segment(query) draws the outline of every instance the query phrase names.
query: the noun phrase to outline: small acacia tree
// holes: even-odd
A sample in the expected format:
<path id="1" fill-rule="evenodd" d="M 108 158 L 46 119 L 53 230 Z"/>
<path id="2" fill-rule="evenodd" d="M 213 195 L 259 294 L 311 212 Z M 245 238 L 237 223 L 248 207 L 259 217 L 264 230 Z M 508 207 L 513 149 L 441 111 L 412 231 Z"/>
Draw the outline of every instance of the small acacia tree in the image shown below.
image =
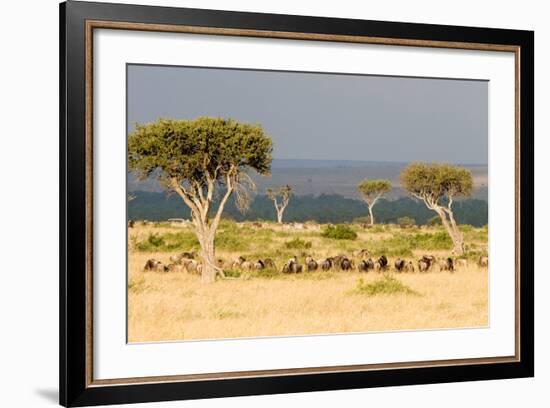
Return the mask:
<path id="1" fill-rule="evenodd" d="M 371 180 L 365 179 L 358 185 L 358 189 L 368 206 L 370 222 L 370 226 L 373 226 L 374 224 L 373 208 L 376 203 L 383 195 L 391 190 L 392 186 L 390 180 Z"/>
<path id="2" fill-rule="evenodd" d="M 455 166 L 443 164 L 436 164 L 414 163 L 406 167 L 401 174 L 401 182 L 403 187 L 411 194 L 425 203 L 428 208 L 436 212 L 453 242 L 454 249 L 453 250 L 455 254 L 460 255 L 464 254 L 464 241 L 462 233 L 458 229 L 453 213 L 452 208 L 454 198 L 460 196 L 466 197 L 471 195 L 473 184 L 472 176 L 470 170 Z"/>
<path id="3" fill-rule="evenodd" d="M 128 139 L 128 157 L 129 169 L 137 172 L 141 179 L 155 175 L 164 187 L 178 194 L 191 211 L 191 217 L 201 249 L 200 254 L 203 261 L 202 282 L 213 282 L 218 274 L 224 276 L 223 271 L 215 265 L 215 235 L 225 206 L 231 195 L 235 194 L 238 207 L 246 207 L 248 200 L 248 189 L 255 187 L 246 171 L 252 169 L 261 174 L 269 174 L 272 158 L 272 141 L 259 125 L 251 125 L 221 118 L 200 117 L 194 120 L 178 120 L 160 119 L 155 122 L 143 125 L 138 124 Z M 216 193 L 220 196 L 217 209 L 212 208 Z"/>
<path id="4" fill-rule="evenodd" d="M 288 185 L 285 185 L 276 190 L 269 188 L 266 191 L 267 196 L 273 201 L 276 210 L 277 216 L 277 222 L 282 225 L 284 212 L 289 203 L 292 188 Z M 279 203 L 279 197 L 282 200 Z"/>

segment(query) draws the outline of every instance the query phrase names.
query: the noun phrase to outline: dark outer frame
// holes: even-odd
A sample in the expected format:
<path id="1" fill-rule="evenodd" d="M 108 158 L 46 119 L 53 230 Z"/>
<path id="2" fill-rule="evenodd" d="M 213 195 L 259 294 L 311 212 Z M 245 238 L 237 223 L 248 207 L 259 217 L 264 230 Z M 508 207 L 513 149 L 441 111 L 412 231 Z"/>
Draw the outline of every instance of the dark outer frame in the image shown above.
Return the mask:
<path id="1" fill-rule="evenodd" d="M 314 391 L 526 377 L 534 376 L 534 32 L 526 31 L 312 17 L 69 1 L 60 5 L 60 367 L 60 403 L 65 406 L 80 406 Z M 516 212 L 516 355 L 502 358 L 458 360 L 365 366 L 289 370 L 282 374 L 271 371 L 251 372 L 241 376 L 221 373 L 183 378 L 178 376 L 143 379 L 93 380 L 91 368 L 91 275 L 86 272 L 91 270 L 91 198 L 90 178 L 92 146 L 87 137 L 91 129 L 91 106 L 88 55 L 87 31 L 99 27 L 161 31 L 175 31 L 174 26 L 185 26 L 188 32 L 213 33 L 211 28 L 216 28 L 218 34 L 358 42 L 514 51 L 516 55 Z"/>

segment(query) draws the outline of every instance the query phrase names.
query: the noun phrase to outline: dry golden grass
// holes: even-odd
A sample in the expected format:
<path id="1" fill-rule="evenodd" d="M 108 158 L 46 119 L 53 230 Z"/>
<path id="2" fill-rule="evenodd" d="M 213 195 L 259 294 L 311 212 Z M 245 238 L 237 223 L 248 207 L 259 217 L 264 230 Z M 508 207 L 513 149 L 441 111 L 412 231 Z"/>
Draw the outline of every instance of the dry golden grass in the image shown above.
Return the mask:
<path id="1" fill-rule="evenodd" d="M 272 279 L 253 277 L 249 279 L 221 280 L 213 284 L 202 284 L 199 277 L 185 272 L 144 272 L 143 267 L 147 259 L 155 258 L 169 264 L 169 256 L 175 252 L 141 252 L 131 247 L 129 251 L 128 282 L 128 333 L 130 342 L 296 335 L 399 330 L 454 328 L 487 326 L 488 322 L 488 274 L 486 268 L 479 268 L 472 262 L 454 273 L 433 271 L 428 273 L 404 273 L 314 272 L 297 275 L 278 275 Z M 268 238 L 270 243 L 266 248 L 266 240 L 249 241 L 247 251 L 218 250 L 217 255 L 227 260 L 233 259 L 240 253 L 258 253 L 262 248 L 268 252 L 297 236 L 313 243 L 312 250 L 305 250 L 318 258 L 372 245 L 376 240 L 392 238 L 392 230 L 375 233 L 360 231 L 358 240 L 341 242 L 318 238 L 319 233 L 308 230 L 282 233 L 278 226 L 270 226 L 275 235 Z M 368 294 L 358 290 L 359 280 L 365 285 L 382 279 L 388 273 L 416 293 Z M 184 229 L 169 227 L 146 227 L 140 226 L 129 230 L 130 238 L 138 241 L 144 239 L 151 233 L 177 232 Z M 412 260 L 425 252 L 446 257 L 447 251 L 413 251 Z M 483 246 L 485 242 L 477 242 L 477 246 Z M 395 256 L 389 259 L 393 265 Z"/>

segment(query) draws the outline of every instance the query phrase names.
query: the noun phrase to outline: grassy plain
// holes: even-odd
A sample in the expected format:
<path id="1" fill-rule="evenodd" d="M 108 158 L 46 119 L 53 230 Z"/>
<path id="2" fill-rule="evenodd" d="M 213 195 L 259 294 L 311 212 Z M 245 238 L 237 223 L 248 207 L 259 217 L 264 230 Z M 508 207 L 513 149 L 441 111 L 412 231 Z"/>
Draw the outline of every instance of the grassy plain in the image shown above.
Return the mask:
<path id="1" fill-rule="evenodd" d="M 183 272 L 152 272 L 143 270 L 146 261 L 152 257 L 168 264 L 170 256 L 183 251 L 198 250 L 198 243 L 190 226 L 171 226 L 167 224 L 144 225 L 140 223 L 129 229 L 128 268 L 128 333 L 130 342 L 297 335 L 378 331 L 478 327 L 488 325 L 488 270 L 477 266 L 476 259 L 487 251 L 487 228 L 462 227 L 467 247 L 467 265 L 458 267 L 454 273 L 440 272 L 437 266 L 428 272 L 398 273 L 393 268 L 393 262 L 399 257 L 415 262 L 421 255 L 428 254 L 442 258 L 450 255 L 451 241 L 440 227 L 415 227 L 403 229 L 391 225 L 368 228 L 351 225 L 358 238 L 351 240 L 323 237 L 324 227 L 316 224 L 284 225 L 262 222 L 261 227 L 251 223 L 223 221 L 217 235 L 217 257 L 229 263 L 240 255 L 249 260 L 273 258 L 278 270 L 242 271 L 228 267 L 224 269 L 234 278 L 203 285 L 199 276 Z M 306 255 L 310 255 L 317 259 L 344 254 L 357 261 L 352 253 L 360 249 L 368 249 L 373 258 L 386 254 L 392 266 L 388 272 L 319 271 L 288 275 L 279 272 L 285 261 L 296 255 L 302 264 Z"/>

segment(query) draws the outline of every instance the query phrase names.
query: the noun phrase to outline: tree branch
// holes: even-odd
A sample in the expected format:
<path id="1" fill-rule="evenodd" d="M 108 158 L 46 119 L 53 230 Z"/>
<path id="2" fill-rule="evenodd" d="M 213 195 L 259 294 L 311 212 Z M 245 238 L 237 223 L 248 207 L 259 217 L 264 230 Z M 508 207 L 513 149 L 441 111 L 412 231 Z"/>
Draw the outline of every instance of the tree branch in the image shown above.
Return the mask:
<path id="1" fill-rule="evenodd" d="M 234 189 L 234 179 L 236 175 L 236 167 L 232 165 L 226 175 L 226 185 L 227 189 L 226 192 L 221 200 L 214 218 L 212 219 L 211 229 L 216 230 L 220 220 L 225 205 L 232 193 Z"/>
<path id="2" fill-rule="evenodd" d="M 199 209 L 193 201 L 188 191 L 180 185 L 176 178 L 172 177 L 170 180 L 170 185 L 175 192 L 182 198 L 184 202 L 191 210 L 192 214 L 200 214 Z"/>

